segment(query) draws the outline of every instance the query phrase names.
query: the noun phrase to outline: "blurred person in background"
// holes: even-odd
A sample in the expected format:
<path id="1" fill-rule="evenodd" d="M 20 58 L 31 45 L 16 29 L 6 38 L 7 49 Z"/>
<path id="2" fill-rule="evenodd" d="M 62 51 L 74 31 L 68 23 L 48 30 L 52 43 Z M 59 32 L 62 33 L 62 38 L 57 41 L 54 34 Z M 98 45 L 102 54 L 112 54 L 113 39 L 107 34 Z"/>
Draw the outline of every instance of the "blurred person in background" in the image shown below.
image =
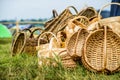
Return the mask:
<path id="1" fill-rule="evenodd" d="M 111 10 L 110 14 L 111 18 L 113 16 L 120 16 L 120 5 L 113 4 L 112 6 L 111 4 Z M 117 3 L 115 2 L 120 3 L 120 0 L 112 0 L 112 2 L 114 2 Z"/>

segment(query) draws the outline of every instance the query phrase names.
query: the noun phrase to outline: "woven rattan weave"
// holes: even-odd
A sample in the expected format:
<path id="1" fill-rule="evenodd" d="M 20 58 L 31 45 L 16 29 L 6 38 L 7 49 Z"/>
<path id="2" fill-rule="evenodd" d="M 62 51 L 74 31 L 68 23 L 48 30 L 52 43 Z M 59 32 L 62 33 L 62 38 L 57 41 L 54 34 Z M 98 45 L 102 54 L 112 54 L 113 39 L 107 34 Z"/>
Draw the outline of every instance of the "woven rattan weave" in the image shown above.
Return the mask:
<path id="1" fill-rule="evenodd" d="M 105 25 L 105 29 L 103 29 L 97 30 L 88 35 L 87 39 L 86 40 L 84 48 L 84 52 L 82 56 L 82 61 L 84 66 L 90 70 L 96 72 L 114 72 L 119 70 L 120 66 L 120 37 L 110 29 L 108 29 Z"/>

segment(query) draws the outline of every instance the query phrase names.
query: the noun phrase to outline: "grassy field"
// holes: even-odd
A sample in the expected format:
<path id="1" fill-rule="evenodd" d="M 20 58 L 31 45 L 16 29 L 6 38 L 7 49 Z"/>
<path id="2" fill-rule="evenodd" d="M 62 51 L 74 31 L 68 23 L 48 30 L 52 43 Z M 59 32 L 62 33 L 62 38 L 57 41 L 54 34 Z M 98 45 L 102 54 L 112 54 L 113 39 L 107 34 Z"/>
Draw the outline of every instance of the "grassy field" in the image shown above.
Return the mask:
<path id="1" fill-rule="evenodd" d="M 102 73 L 99 74 L 91 72 L 85 69 L 82 65 L 78 65 L 77 68 L 76 68 L 72 70 L 65 69 L 61 66 L 54 68 L 56 67 L 51 66 L 47 67 L 49 66 L 44 66 L 40 68 L 38 67 L 37 56 L 32 56 L 24 54 L 14 56 L 13 58 L 11 55 L 10 49 L 11 47 L 11 39 L 0 39 L 0 80 L 120 80 L 120 72 L 118 73 L 111 74 L 109 75 Z"/>

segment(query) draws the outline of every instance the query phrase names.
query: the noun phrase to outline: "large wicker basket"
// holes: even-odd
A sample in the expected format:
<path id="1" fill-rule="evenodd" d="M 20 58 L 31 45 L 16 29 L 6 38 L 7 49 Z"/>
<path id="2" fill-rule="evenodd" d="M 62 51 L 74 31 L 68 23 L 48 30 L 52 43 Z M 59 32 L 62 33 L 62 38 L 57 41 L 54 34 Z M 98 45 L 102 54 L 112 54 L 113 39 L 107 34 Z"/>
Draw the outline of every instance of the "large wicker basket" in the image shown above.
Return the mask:
<path id="1" fill-rule="evenodd" d="M 37 28 L 32 31 L 28 29 L 27 30 L 31 31 L 31 34 L 30 35 L 26 35 L 28 34 L 24 31 L 22 31 L 18 33 L 15 35 L 12 47 L 12 55 L 23 53 L 27 53 L 33 55 L 35 55 L 37 53 L 36 50 L 37 43 L 38 39 L 38 37 L 35 38 L 34 35 L 33 35 L 36 30 L 41 30 L 39 31 L 43 30 L 41 28 Z M 41 44 L 43 44 L 47 42 L 48 41 L 46 41 L 42 39 L 41 40 Z"/>
<path id="2" fill-rule="evenodd" d="M 72 58 L 73 56 L 73 59 L 80 58 L 81 57 L 83 52 L 83 48 L 86 38 L 88 35 L 89 34 L 87 30 L 85 29 L 80 29 L 79 31 L 74 33 L 70 38 L 67 44 L 67 51 Z"/>
<path id="3" fill-rule="evenodd" d="M 120 36 L 112 31 L 113 30 L 109 29 L 105 26 L 104 25 L 104 29 L 95 30 L 95 31 L 89 34 L 85 42 L 84 51 L 84 53 L 82 55 L 82 61 L 84 66 L 91 71 L 98 72 L 115 72 L 120 70 Z"/>

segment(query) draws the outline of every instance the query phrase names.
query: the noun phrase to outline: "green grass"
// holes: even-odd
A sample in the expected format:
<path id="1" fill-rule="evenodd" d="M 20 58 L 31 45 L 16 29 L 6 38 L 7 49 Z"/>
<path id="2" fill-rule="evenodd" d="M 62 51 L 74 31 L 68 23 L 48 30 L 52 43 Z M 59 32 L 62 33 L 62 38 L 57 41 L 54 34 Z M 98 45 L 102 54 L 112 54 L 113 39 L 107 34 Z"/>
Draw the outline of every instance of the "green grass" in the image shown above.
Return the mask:
<path id="1" fill-rule="evenodd" d="M 120 72 L 109 75 L 103 73 L 97 74 L 99 73 L 94 73 L 87 70 L 81 65 L 78 65 L 77 68 L 71 70 L 69 69 L 65 69 L 61 66 L 57 67 L 49 66 L 43 66 L 40 68 L 39 69 L 38 64 L 37 60 L 38 60 L 37 56 L 32 56 L 24 54 L 14 56 L 13 58 L 11 55 L 10 49 L 11 47 L 11 39 L 0 39 L 0 80 L 120 80 Z"/>

